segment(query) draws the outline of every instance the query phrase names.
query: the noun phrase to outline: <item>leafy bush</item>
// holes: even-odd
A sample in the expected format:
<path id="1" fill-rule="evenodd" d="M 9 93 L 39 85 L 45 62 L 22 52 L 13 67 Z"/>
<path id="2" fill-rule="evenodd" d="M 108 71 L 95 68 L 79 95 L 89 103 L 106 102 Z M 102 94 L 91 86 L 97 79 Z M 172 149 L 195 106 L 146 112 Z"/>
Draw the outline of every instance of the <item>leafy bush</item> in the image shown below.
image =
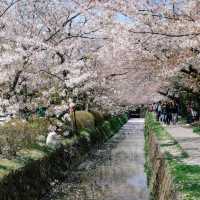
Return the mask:
<path id="1" fill-rule="evenodd" d="M 120 118 L 122 120 L 123 124 L 127 122 L 128 120 L 128 115 L 127 114 L 123 114 Z"/>
<path id="2" fill-rule="evenodd" d="M 62 101 L 62 99 L 59 94 L 60 93 L 56 92 L 52 94 L 51 94 L 50 98 L 51 104 L 58 105 L 60 105 Z"/>
<path id="3" fill-rule="evenodd" d="M 114 117 L 109 120 L 111 125 L 111 129 L 115 132 L 116 132 L 121 128 L 121 124 L 119 118 L 115 116 L 116 117 Z"/>
<path id="4" fill-rule="evenodd" d="M 48 131 L 49 121 L 44 118 L 36 118 L 29 121 L 23 121 L 18 119 L 14 119 L 5 124 L 1 126 L 0 127 L 0 139 L 2 144 L 1 145 L 1 152 L 2 156 L 7 158 L 11 158 L 16 155 L 16 152 L 20 149 L 24 147 L 26 147 L 36 142 L 37 137 L 40 135 L 46 135 Z"/>
<path id="5" fill-rule="evenodd" d="M 51 122 L 45 118 L 39 118 L 35 117 L 28 121 L 23 121 L 19 119 L 14 119 L 5 124 L 0 127 L 0 158 L 6 158 L 11 159 L 15 157 L 17 152 L 21 149 L 25 148 L 30 147 L 38 142 L 38 138 L 42 137 L 42 141 L 45 142 L 45 137 L 48 133 L 48 128 Z M 77 136 L 77 138 L 83 145 L 91 143 L 93 144 L 97 143 L 101 143 L 110 137 L 119 130 L 121 126 L 125 123 L 126 117 L 124 116 L 120 117 L 114 117 L 109 120 L 99 124 L 95 127 L 95 121 L 94 117 L 91 113 L 83 111 L 77 111 L 76 114 L 77 125 L 79 129 L 79 133 Z M 73 120 L 73 115 L 72 118 Z"/>
<path id="6" fill-rule="evenodd" d="M 114 133 L 118 131 L 121 127 L 127 120 L 127 116 L 123 115 L 123 117 L 114 117 L 109 120 L 110 121 L 105 121 L 94 128 L 85 128 L 81 129 L 80 133 L 85 132 L 85 131 L 90 134 L 91 143 L 93 144 L 96 143 L 101 143 L 111 137 Z"/>
<path id="7" fill-rule="evenodd" d="M 111 127 L 111 123 L 109 121 L 105 121 L 102 125 L 102 129 L 103 128 L 106 135 L 107 136 L 111 136 L 113 133 L 113 131 Z"/>
<path id="8" fill-rule="evenodd" d="M 85 130 L 81 130 L 83 131 L 80 131 L 79 138 L 80 140 L 84 140 L 88 142 L 90 142 L 90 133 Z"/>
<path id="9" fill-rule="evenodd" d="M 90 112 L 82 111 L 76 111 L 75 113 L 75 117 L 74 119 L 74 115 L 72 112 L 71 117 L 71 118 L 75 124 L 75 118 L 76 120 L 77 128 L 80 130 L 86 128 L 95 128 L 95 121 L 94 117 Z"/>
<path id="10" fill-rule="evenodd" d="M 97 111 L 90 111 L 90 114 L 91 112 L 94 117 L 95 121 L 95 125 L 97 126 L 98 124 L 102 124 L 104 120 L 104 117 L 102 113 Z"/>
<path id="11" fill-rule="evenodd" d="M 111 114 L 107 113 L 103 113 L 104 120 L 110 120 L 112 118 Z"/>

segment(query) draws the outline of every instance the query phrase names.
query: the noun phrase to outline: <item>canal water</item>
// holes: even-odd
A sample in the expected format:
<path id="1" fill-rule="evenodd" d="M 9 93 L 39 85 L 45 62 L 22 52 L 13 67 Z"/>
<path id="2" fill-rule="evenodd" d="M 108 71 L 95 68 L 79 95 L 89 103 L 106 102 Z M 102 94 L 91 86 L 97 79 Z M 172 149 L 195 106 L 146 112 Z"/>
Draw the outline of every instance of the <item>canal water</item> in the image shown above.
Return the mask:
<path id="1" fill-rule="evenodd" d="M 50 193 L 49 193 L 41 200 L 148 200 L 148 193 L 146 176 L 144 172 L 144 164 L 145 160 L 144 155 L 144 119 L 131 119 L 118 133 L 99 149 L 91 153 L 87 160 L 81 164 L 80 164 L 78 168 L 68 174 L 66 180 L 59 185 L 55 186 Z"/>

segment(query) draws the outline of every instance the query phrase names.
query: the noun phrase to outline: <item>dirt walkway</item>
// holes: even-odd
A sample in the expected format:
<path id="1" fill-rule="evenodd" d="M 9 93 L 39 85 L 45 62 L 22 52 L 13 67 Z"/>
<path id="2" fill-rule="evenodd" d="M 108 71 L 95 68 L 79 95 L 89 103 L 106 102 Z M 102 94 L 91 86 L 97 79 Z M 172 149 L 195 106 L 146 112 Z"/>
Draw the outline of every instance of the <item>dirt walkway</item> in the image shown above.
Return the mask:
<path id="1" fill-rule="evenodd" d="M 175 126 L 171 126 L 166 128 L 167 130 L 172 136 L 180 145 L 183 149 L 189 156 L 190 157 L 185 160 L 188 164 L 196 164 L 200 165 L 200 136 L 194 133 L 193 132 L 192 128 L 183 126 L 184 125 L 179 125 Z"/>

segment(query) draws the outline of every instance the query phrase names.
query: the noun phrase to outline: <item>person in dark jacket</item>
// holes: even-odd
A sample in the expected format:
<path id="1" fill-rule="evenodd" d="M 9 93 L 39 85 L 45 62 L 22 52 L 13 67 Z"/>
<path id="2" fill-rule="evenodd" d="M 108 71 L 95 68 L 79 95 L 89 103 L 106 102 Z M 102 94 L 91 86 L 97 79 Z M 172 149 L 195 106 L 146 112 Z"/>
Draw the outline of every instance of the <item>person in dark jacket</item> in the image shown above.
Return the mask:
<path id="1" fill-rule="evenodd" d="M 160 119 L 161 114 L 162 110 L 161 106 L 161 102 L 159 101 L 156 106 L 155 113 L 156 111 L 156 118 L 158 122 Z"/>
<path id="2" fill-rule="evenodd" d="M 169 101 L 166 105 L 166 124 L 169 125 L 170 125 L 172 117 L 171 113 L 172 109 L 171 101 L 170 103 Z"/>

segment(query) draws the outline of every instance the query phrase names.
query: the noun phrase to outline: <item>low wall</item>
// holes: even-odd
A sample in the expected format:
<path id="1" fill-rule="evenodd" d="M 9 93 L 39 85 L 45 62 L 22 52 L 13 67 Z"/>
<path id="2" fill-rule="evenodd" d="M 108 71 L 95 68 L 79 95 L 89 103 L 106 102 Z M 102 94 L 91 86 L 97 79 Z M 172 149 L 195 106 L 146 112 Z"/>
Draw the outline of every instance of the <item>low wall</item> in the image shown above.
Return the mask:
<path id="1" fill-rule="evenodd" d="M 180 200 L 178 192 L 176 192 L 174 183 L 173 182 L 173 178 L 168 167 L 167 161 L 166 161 L 162 152 L 161 153 L 160 145 L 155 135 L 151 132 L 148 136 L 146 143 L 148 151 L 147 154 L 147 170 L 149 171 L 148 176 L 149 189 L 151 194 L 151 199 L 156 200 Z"/>
<path id="2" fill-rule="evenodd" d="M 176 179 L 173 168 L 172 161 L 177 157 L 182 156 L 182 151 L 178 145 L 177 145 L 175 140 L 170 136 L 162 125 L 158 122 L 157 122 L 153 113 L 148 113 L 147 111 L 145 119 L 145 143 L 146 165 L 146 169 L 148 180 L 149 189 L 151 200 L 182 200 L 182 194 L 180 191 L 180 189 L 175 181 Z"/>
<path id="3" fill-rule="evenodd" d="M 0 200 L 38 200 L 51 188 L 51 184 L 57 181 L 61 181 L 65 178 L 72 168 L 76 167 L 79 163 L 85 159 L 89 150 L 94 147 L 94 143 L 88 141 L 82 140 L 71 140 L 63 140 L 63 146 L 57 149 L 50 149 L 45 146 L 37 146 L 33 149 L 28 149 L 21 151 L 19 157 L 14 160 L 0 160 Z M 99 143 L 99 139 L 102 142 L 112 136 L 116 131 L 112 131 L 108 126 L 107 129 L 103 127 L 99 130 L 104 130 L 104 134 L 101 135 L 101 138 L 96 138 L 96 142 Z M 125 123 L 124 117 L 118 119 L 120 120 L 121 126 Z"/>

